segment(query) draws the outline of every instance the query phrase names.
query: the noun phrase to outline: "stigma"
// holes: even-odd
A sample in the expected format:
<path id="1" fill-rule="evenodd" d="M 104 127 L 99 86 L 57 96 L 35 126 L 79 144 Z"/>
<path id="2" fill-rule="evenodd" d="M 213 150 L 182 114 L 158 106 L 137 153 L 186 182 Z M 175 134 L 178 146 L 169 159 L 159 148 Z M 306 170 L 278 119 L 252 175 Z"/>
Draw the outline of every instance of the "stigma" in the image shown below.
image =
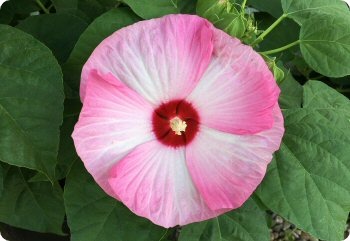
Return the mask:
<path id="1" fill-rule="evenodd" d="M 173 131 L 174 131 L 176 135 L 182 135 L 181 131 L 182 132 L 185 132 L 187 126 L 186 122 L 181 120 L 179 117 L 176 117 L 170 120 L 170 126 L 172 130 Z"/>

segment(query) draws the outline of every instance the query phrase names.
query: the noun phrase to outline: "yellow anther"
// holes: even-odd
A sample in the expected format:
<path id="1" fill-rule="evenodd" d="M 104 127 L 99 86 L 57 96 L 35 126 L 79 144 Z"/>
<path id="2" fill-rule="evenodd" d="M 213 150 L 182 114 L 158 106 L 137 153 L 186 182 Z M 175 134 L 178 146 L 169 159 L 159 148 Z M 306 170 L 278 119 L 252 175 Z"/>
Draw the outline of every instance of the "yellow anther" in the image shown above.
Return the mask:
<path id="1" fill-rule="evenodd" d="M 176 135 L 181 135 L 182 133 L 180 132 L 185 132 L 187 126 L 186 122 L 181 120 L 180 118 L 176 117 L 171 120 L 170 121 L 170 125 L 171 129 L 175 132 Z"/>

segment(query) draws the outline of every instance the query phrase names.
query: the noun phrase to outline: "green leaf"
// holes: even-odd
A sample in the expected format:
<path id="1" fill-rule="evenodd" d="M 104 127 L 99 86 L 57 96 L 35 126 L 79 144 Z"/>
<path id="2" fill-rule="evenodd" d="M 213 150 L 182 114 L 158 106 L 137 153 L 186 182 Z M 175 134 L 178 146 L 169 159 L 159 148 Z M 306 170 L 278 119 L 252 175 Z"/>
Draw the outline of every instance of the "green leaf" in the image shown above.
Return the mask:
<path id="1" fill-rule="evenodd" d="M 12 5 L 10 1 L 7 1 L 3 3 L 0 8 L 0 24 L 10 24 L 15 14 L 13 10 Z"/>
<path id="2" fill-rule="evenodd" d="M 294 79 L 290 72 L 286 75 L 286 77 L 279 86 L 281 90 L 281 93 L 279 99 L 279 104 L 282 109 L 284 109 L 301 108 L 302 104 L 302 100 L 303 90 L 302 86 Z"/>
<path id="3" fill-rule="evenodd" d="M 4 189 L 4 184 L 3 186 L 4 180 L 4 171 L 2 166 L 0 162 L 0 198 L 2 195 L 2 193 Z"/>
<path id="4" fill-rule="evenodd" d="M 274 57 L 272 58 L 266 55 L 262 54 L 261 55 L 265 61 L 271 72 L 273 73 L 274 77 L 274 78 L 279 85 L 284 79 L 285 77 L 284 71 L 276 64 L 276 58 Z"/>
<path id="5" fill-rule="evenodd" d="M 260 209 L 253 199 L 249 199 L 242 207 L 233 211 L 224 214 L 216 218 L 207 221 L 185 225 L 182 230 L 179 241 L 226 241 L 230 240 L 241 241 L 269 241 L 269 232 L 265 218 L 265 212 Z"/>
<path id="6" fill-rule="evenodd" d="M 51 49 L 56 57 L 61 63 L 66 61 L 76 42 L 81 34 L 86 28 L 89 25 L 83 20 L 73 15 L 67 14 L 45 14 L 43 15 L 33 16 L 26 19 L 20 23 L 17 27 L 22 30 L 32 35 L 36 38 L 42 42 Z"/>
<path id="7" fill-rule="evenodd" d="M 304 22 L 301 29 L 300 36 L 300 48 L 305 61 L 316 71 L 323 75 L 330 77 L 342 77 L 350 74 L 350 13 L 345 14 L 331 15 L 324 15 L 324 18 L 317 16 Z"/>
<path id="8" fill-rule="evenodd" d="M 290 65 L 293 66 L 294 72 L 297 75 L 302 76 L 306 79 L 313 79 L 309 77 L 313 74 L 314 70 L 307 64 L 305 60 L 301 54 L 296 54 L 292 60 L 291 59 Z M 300 51 L 300 46 L 299 48 L 299 53 Z"/>
<path id="9" fill-rule="evenodd" d="M 130 6 L 131 9 L 139 16 L 145 19 L 148 19 L 160 17 L 169 14 L 173 14 L 180 13 L 180 10 L 178 6 L 178 1 L 176 0 L 123 0 L 123 2 Z M 182 1 L 185 2 L 184 0 Z"/>
<path id="10" fill-rule="evenodd" d="M 314 15 L 327 13 L 331 15 L 336 15 L 339 13 L 343 13 L 348 14 L 348 8 L 344 1 L 338 0 L 301 0 L 303 1 L 295 0 L 281 0 L 283 10 L 286 15 L 294 20 L 301 25 L 307 20 Z"/>
<path id="11" fill-rule="evenodd" d="M 78 120 L 79 115 L 81 108 L 81 104 L 80 99 L 66 99 L 64 105 L 64 114 L 63 123 L 60 130 L 60 142 L 58 156 L 58 161 L 56 169 L 56 179 L 59 180 L 65 178 L 74 163 L 74 161 L 78 159 L 78 156 L 76 152 L 72 137 L 71 136 L 75 125 Z"/>
<path id="12" fill-rule="evenodd" d="M 70 241 L 70 237 L 68 235 L 66 236 L 60 236 L 55 234 L 45 233 L 36 232 L 14 227 L 3 223 L 0 223 L 0 229 L 1 235 L 5 240 L 16 241 Z"/>
<path id="13" fill-rule="evenodd" d="M 62 191 L 58 184 L 53 185 L 49 182 L 28 182 L 28 179 L 32 176 L 34 172 L 30 170 L 7 165 L 5 165 L 4 172 L 4 190 L 0 198 L 0 221 L 13 226 L 40 232 L 46 232 L 59 234 L 63 234 L 61 228 L 65 214 L 63 204 Z"/>
<path id="14" fill-rule="evenodd" d="M 304 85 L 303 102 L 303 108 L 296 108 L 284 110 L 285 126 L 286 131 L 280 149 L 275 155 L 275 159 L 269 166 L 267 174 L 256 193 L 267 207 L 289 220 L 297 226 L 320 239 L 330 241 L 337 241 L 342 240 L 345 225 L 350 207 L 350 112 L 350 104 L 348 99 L 321 82 L 310 81 Z"/>
<path id="15" fill-rule="evenodd" d="M 243 37 L 246 31 L 247 20 L 245 19 L 244 15 L 239 12 L 232 3 L 228 1 L 206 0 L 199 0 L 197 3 L 197 14 L 207 19 L 213 23 L 217 28 L 221 29 L 230 35 L 239 38 Z"/>
<path id="16" fill-rule="evenodd" d="M 196 8 L 197 0 L 177 0 L 177 5 L 180 10 L 180 13 L 187 14 L 196 14 Z"/>
<path id="17" fill-rule="evenodd" d="M 75 10 L 78 8 L 78 0 L 51 0 L 56 10 L 56 12 L 62 12 L 66 11 Z"/>
<path id="18" fill-rule="evenodd" d="M 4 25 L 0 25 L 0 30 L 2 37 L 0 41 L 0 73 L 1 77 L 0 100 L 0 160 L 7 163 L 18 166 L 37 170 L 43 173 L 53 181 L 59 141 L 59 127 L 62 123 L 63 103 L 64 96 L 63 92 L 62 75 L 61 70 L 56 60 L 49 49 L 29 35 L 17 29 Z"/>
<path id="19" fill-rule="evenodd" d="M 54 7 L 55 5 L 56 12 L 61 13 L 69 13 L 80 17 L 89 21 L 90 22 L 94 20 L 97 17 L 109 10 L 115 7 L 119 4 L 119 0 L 52 0 Z"/>
<path id="20" fill-rule="evenodd" d="M 3 5 L 1 5 L 0 12 L 0 23 L 3 24 L 9 24 L 14 20 L 15 16 L 18 18 L 22 19 L 27 17 L 30 13 L 35 12 L 40 10 L 40 7 L 34 2 L 36 1 L 20 0 L 11 0 L 3 2 Z"/>
<path id="21" fill-rule="evenodd" d="M 127 26 L 140 20 L 140 18 L 127 8 L 119 8 L 117 9 L 113 9 L 97 18 L 94 22 L 92 22 L 80 37 L 69 58 L 67 62 L 63 67 L 64 74 L 67 84 L 77 91 L 79 90 L 80 76 L 82 68 L 85 63 L 92 52 L 101 41 L 110 35 L 117 30 L 123 27 Z"/>
<path id="22" fill-rule="evenodd" d="M 264 1 L 258 0 L 248 0 L 248 4 L 257 9 L 261 11 L 266 12 L 273 16 L 273 17 L 277 18 L 281 16 L 283 12 L 281 5 L 281 0 L 269 0 L 269 2 L 268 3 Z"/>
<path id="23" fill-rule="evenodd" d="M 52 3 L 55 9 L 56 13 L 60 14 L 62 14 L 60 13 L 73 15 L 89 23 L 97 16 L 103 13 L 105 11 L 99 12 L 102 11 L 98 8 L 96 8 L 92 11 L 93 16 L 89 16 L 90 12 L 84 12 L 80 9 L 79 8 L 79 1 L 77 0 L 52 0 Z"/>
<path id="24" fill-rule="evenodd" d="M 117 0 L 78 0 L 78 10 L 82 12 L 87 16 L 89 17 L 91 21 L 93 20 L 102 14 L 112 9 L 117 5 L 119 1 Z"/>
<path id="25" fill-rule="evenodd" d="M 137 216 L 130 211 L 118 201 L 104 193 L 85 170 L 81 161 L 77 161 L 72 168 L 67 178 L 65 187 L 64 196 L 68 222 L 71 232 L 71 240 L 76 241 L 159 241 L 166 233 L 167 230 L 153 224 L 146 219 Z"/>

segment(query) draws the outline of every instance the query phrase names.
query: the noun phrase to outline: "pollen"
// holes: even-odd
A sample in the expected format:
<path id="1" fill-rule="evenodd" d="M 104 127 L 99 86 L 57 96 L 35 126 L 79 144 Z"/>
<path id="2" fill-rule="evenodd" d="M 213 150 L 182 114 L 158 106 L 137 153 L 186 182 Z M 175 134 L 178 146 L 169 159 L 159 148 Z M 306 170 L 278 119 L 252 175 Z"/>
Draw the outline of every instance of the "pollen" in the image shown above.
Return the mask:
<path id="1" fill-rule="evenodd" d="M 181 120 L 179 117 L 176 117 L 170 120 L 170 126 L 173 131 L 174 131 L 176 135 L 182 135 L 181 131 L 182 132 L 185 132 L 187 126 L 186 122 Z"/>

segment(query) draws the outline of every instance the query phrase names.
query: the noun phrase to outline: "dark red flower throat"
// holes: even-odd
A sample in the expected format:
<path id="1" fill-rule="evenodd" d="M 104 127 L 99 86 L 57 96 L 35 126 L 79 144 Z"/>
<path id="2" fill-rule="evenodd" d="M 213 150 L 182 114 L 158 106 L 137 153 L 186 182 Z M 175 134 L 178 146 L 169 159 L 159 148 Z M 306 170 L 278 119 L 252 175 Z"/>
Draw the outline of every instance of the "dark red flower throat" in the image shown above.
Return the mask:
<path id="1" fill-rule="evenodd" d="M 165 145 L 175 147 L 183 146 L 189 143 L 193 140 L 197 133 L 199 128 L 199 116 L 197 112 L 192 105 L 184 100 L 174 100 L 169 102 L 161 104 L 153 113 L 152 120 L 153 130 L 158 140 Z"/>

